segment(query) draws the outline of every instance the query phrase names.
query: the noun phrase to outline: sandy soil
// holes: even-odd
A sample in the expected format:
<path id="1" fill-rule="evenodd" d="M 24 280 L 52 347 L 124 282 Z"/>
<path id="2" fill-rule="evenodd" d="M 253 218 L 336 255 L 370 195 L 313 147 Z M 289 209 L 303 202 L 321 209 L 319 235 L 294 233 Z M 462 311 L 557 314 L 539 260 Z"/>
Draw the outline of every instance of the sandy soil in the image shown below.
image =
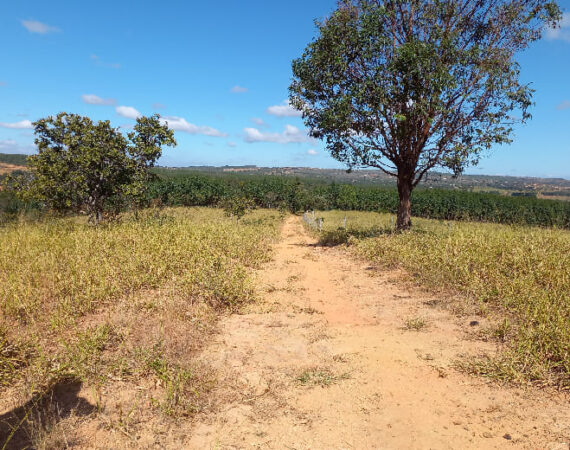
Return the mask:
<path id="1" fill-rule="evenodd" d="M 395 274 L 377 271 L 350 256 L 344 248 L 321 248 L 303 227 L 299 218 L 292 217 L 284 224 L 282 241 L 278 244 L 274 261 L 258 274 L 262 301 L 245 314 L 230 316 L 222 321 L 220 334 L 204 352 L 202 358 L 220 372 L 216 393 L 217 412 L 198 416 L 184 446 L 188 448 L 362 449 L 375 448 L 431 449 L 484 448 L 523 448 L 568 449 L 570 440 L 570 408 L 568 397 L 530 388 L 526 390 L 501 387 L 457 372 L 451 367 L 454 361 L 465 355 L 495 351 L 491 344 L 470 338 L 484 322 L 482 318 L 451 315 L 449 310 L 438 306 L 440 299 L 407 289 L 395 281 Z M 409 330 L 406 321 L 419 317 L 428 325 L 420 331 Z M 469 326 L 476 319 L 481 325 Z"/>
<path id="2" fill-rule="evenodd" d="M 115 379 L 98 392 L 81 384 L 61 387 L 69 401 L 54 397 L 54 404 L 70 405 L 66 410 L 57 412 L 63 418 L 45 447 L 104 449 L 134 448 L 171 449 L 472 449 L 515 448 L 569 450 L 570 437 L 570 407 L 568 395 L 529 387 L 525 390 L 501 387 L 455 371 L 453 362 L 465 356 L 496 352 L 494 345 L 475 338 L 486 324 L 484 318 L 463 314 L 452 314 L 458 304 L 407 287 L 397 272 L 381 271 L 350 255 L 346 248 L 319 247 L 297 216 L 286 219 L 273 261 L 256 273 L 260 299 L 241 314 L 222 317 L 216 333 L 199 331 L 204 322 L 194 314 L 196 321 L 183 321 L 182 313 L 160 323 L 120 308 L 108 317 L 120 329 L 133 331 L 135 341 L 142 343 L 166 335 L 165 347 L 194 362 L 216 381 L 201 399 L 203 412 L 191 418 L 168 419 L 153 407 L 153 398 L 159 398 L 163 389 L 149 379 Z M 30 440 L 24 435 L 7 448 L 23 448 L 16 443 Z M 0 409 L 0 424 L 6 416 Z"/>
<path id="3" fill-rule="evenodd" d="M 27 168 L 23 166 L 16 165 L 5 163 L 0 163 L 0 175 L 2 175 L 10 173 L 17 170 L 23 171 L 27 170 Z"/>

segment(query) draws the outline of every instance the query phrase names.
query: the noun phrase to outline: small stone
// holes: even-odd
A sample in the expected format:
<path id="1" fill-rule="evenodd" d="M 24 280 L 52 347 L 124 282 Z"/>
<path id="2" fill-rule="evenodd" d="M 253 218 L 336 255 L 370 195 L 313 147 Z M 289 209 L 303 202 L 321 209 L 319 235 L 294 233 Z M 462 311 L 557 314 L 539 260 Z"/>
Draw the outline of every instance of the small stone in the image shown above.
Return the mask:
<path id="1" fill-rule="evenodd" d="M 489 432 L 484 432 L 483 435 L 483 437 L 487 438 L 491 438 L 494 436 Z"/>
<path id="2" fill-rule="evenodd" d="M 508 433 L 507 433 L 502 437 L 507 440 L 512 440 L 512 436 Z"/>
<path id="3" fill-rule="evenodd" d="M 472 321 L 468 324 L 471 326 L 475 326 L 479 325 L 479 322 L 475 320 Z"/>

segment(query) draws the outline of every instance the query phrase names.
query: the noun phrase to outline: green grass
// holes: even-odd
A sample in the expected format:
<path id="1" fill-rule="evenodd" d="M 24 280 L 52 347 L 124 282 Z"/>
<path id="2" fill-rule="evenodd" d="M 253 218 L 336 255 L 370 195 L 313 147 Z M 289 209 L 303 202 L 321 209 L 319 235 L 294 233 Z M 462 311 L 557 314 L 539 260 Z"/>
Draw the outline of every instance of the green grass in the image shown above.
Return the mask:
<path id="1" fill-rule="evenodd" d="M 327 387 L 337 383 L 343 380 L 350 378 L 350 374 L 346 373 L 339 375 L 334 374 L 333 372 L 328 369 L 324 368 L 314 368 L 303 371 L 295 380 L 301 385 L 306 386 L 316 386 Z"/>
<path id="2" fill-rule="evenodd" d="M 321 239 L 324 244 L 350 243 L 354 251 L 381 266 L 403 268 L 416 280 L 429 288 L 446 290 L 476 301 L 482 312 L 491 315 L 497 324 L 491 333 L 506 344 L 506 350 L 494 359 L 479 360 L 464 366 L 475 372 L 508 381 L 530 381 L 570 388 L 570 231 L 562 230 L 475 223 L 437 221 L 416 218 L 411 232 L 396 234 L 391 233 L 392 216 L 384 214 L 332 211 L 317 213 L 325 219 Z M 345 216 L 347 225 L 343 228 Z"/>
<path id="3" fill-rule="evenodd" d="M 52 219 L 8 224 L 0 230 L 0 397 L 25 400 L 31 396 L 43 393 L 65 380 L 77 380 L 97 390 L 116 377 L 136 385 L 142 379 L 154 379 L 160 387 L 154 405 L 168 416 L 187 415 L 199 409 L 199 396 L 211 381 L 192 360 L 192 355 L 202 346 L 220 313 L 235 310 L 256 297 L 250 271 L 270 258 L 272 244 L 278 233 L 281 217 L 277 211 L 256 210 L 240 221 L 224 216 L 223 210 L 207 208 L 172 208 L 144 211 L 137 216 L 125 215 L 115 222 L 96 227 L 88 225 L 83 218 Z M 0 409 L 9 406 L 0 400 Z"/>
<path id="4" fill-rule="evenodd" d="M 404 325 L 404 329 L 411 331 L 418 331 L 425 330 L 428 326 L 427 320 L 421 317 L 413 317 L 405 320 Z"/>

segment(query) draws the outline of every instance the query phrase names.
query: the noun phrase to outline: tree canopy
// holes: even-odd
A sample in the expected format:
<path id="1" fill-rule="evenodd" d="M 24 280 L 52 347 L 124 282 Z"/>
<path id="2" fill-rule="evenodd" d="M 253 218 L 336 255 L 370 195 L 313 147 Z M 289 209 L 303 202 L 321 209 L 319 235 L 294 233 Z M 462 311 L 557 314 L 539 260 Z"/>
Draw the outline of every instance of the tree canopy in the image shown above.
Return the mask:
<path id="1" fill-rule="evenodd" d="M 513 125 L 528 120 L 533 90 L 520 80 L 520 68 L 514 56 L 540 37 L 546 26 L 556 26 L 561 17 L 560 9 L 554 1 L 536 0 L 342 0 L 329 18 L 317 24 L 318 35 L 307 47 L 301 57 L 292 62 L 293 79 L 290 89 L 290 102 L 301 111 L 312 136 L 324 140 L 332 156 L 352 168 L 375 167 L 397 178 L 400 201 L 397 226 L 401 230 L 411 226 L 410 211 L 411 192 L 428 172 L 435 167 L 447 168 L 457 175 L 470 165 L 477 164 L 481 155 L 495 144 L 511 143 Z"/>
<path id="2" fill-rule="evenodd" d="M 121 204 L 128 200 L 136 202 L 140 198 L 151 175 L 147 169 L 153 166 L 161 155 L 162 146 L 176 146 L 173 131 L 161 123 L 158 115 L 138 118 L 132 132 L 125 135 L 118 129 L 112 127 L 109 121 L 93 122 L 90 118 L 68 113 L 62 113 L 36 121 L 33 125 L 38 153 L 27 158 L 32 176 L 23 178 L 20 183 L 8 182 L 21 198 L 39 201 L 55 211 L 64 212 L 70 211 L 87 213 L 91 221 L 97 223 L 101 220 L 104 210 L 111 204 Z"/>

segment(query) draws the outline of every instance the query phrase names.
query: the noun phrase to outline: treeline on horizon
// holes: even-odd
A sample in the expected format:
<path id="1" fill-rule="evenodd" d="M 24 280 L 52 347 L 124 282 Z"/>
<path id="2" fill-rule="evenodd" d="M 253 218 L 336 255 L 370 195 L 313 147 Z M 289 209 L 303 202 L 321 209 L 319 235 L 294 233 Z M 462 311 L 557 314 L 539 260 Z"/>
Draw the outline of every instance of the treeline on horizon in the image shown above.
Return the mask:
<path id="1" fill-rule="evenodd" d="M 162 177 L 150 184 L 147 194 L 147 203 L 153 202 L 168 206 L 204 206 L 219 205 L 229 198 L 243 198 L 252 201 L 258 208 L 279 208 L 294 212 L 313 210 L 348 210 L 396 213 L 399 202 L 396 188 L 318 182 L 313 180 L 283 176 L 229 175 L 206 175 L 197 173 L 173 177 Z M 570 228 L 570 202 L 540 199 L 529 197 L 512 197 L 494 194 L 444 189 L 429 189 L 417 188 L 412 195 L 412 216 L 444 220 L 474 221 L 562 228 Z"/>
<path id="2" fill-rule="evenodd" d="M 0 153 L 0 163 L 13 164 L 11 165 L 26 166 L 27 164 L 27 159 L 28 155 L 24 154 L 12 154 Z"/>
<path id="3" fill-rule="evenodd" d="M 186 173 L 182 176 L 167 177 L 163 174 L 149 184 L 142 206 L 222 206 L 230 199 L 243 199 L 259 208 L 276 208 L 296 213 L 311 210 L 348 210 L 396 213 L 399 202 L 396 188 L 374 186 L 342 184 L 288 176 Z M 412 215 L 417 217 L 446 220 L 472 221 L 560 228 L 570 229 L 570 202 L 523 197 L 512 197 L 496 194 L 444 189 L 428 189 L 419 187 L 412 195 Z M 0 192 L 0 211 L 4 213 L 3 221 L 14 218 L 21 212 L 39 212 L 42 205 L 22 203 L 5 192 Z"/>

